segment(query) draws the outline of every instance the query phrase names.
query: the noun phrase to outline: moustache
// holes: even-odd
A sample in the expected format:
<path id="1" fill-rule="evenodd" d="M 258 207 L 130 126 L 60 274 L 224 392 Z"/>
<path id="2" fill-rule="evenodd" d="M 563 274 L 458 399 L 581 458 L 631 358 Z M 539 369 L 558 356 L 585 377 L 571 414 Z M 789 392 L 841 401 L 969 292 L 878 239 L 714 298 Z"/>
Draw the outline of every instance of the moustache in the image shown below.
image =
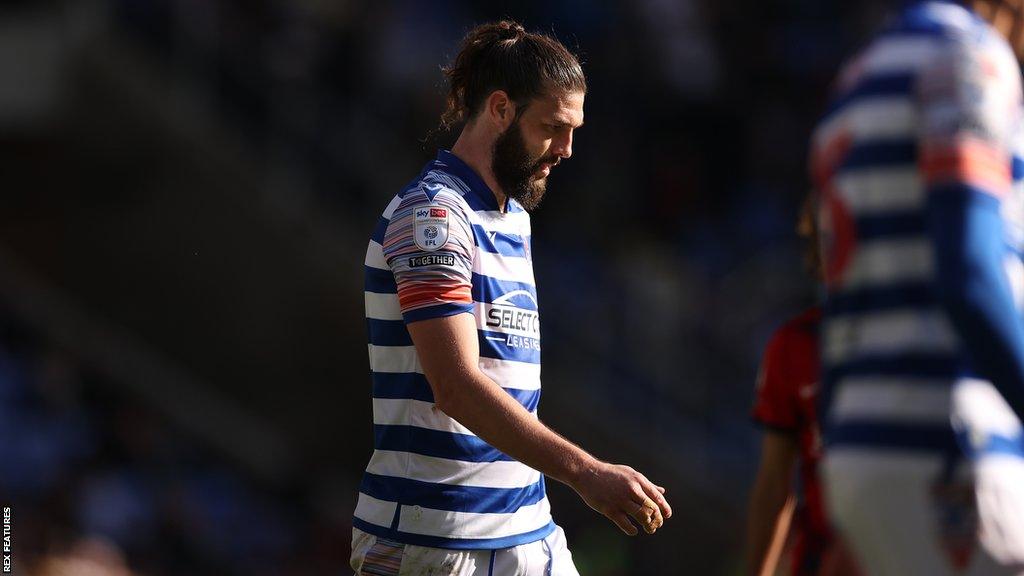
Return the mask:
<path id="1" fill-rule="evenodd" d="M 561 157 L 557 156 L 549 156 L 540 159 L 534 164 L 533 169 L 534 172 L 540 169 L 544 164 L 550 165 L 552 168 L 560 164 Z"/>

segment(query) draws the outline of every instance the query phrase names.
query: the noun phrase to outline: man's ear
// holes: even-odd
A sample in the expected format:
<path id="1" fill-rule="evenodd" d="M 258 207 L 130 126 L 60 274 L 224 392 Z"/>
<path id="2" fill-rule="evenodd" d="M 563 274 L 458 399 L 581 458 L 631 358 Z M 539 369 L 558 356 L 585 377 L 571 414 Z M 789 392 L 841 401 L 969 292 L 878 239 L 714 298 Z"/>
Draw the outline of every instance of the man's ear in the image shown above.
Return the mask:
<path id="1" fill-rule="evenodd" d="M 494 90 L 486 99 L 484 112 L 488 119 L 498 132 L 502 133 L 510 127 L 515 120 L 516 112 L 516 105 L 508 96 L 506 92 L 502 90 Z"/>

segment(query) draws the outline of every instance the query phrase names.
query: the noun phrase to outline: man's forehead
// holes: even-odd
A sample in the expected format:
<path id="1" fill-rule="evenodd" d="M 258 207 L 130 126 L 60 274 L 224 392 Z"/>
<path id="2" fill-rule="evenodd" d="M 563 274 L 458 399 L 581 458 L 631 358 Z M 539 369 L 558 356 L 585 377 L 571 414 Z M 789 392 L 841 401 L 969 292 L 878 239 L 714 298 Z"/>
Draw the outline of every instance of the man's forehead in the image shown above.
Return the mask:
<path id="1" fill-rule="evenodd" d="M 562 123 L 577 127 L 583 124 L 583 108 L 585 93 L 581 91 L 565 92 L 537 97 L 531 107 L 535 109 L 538 114 L 556 121 Z"/>

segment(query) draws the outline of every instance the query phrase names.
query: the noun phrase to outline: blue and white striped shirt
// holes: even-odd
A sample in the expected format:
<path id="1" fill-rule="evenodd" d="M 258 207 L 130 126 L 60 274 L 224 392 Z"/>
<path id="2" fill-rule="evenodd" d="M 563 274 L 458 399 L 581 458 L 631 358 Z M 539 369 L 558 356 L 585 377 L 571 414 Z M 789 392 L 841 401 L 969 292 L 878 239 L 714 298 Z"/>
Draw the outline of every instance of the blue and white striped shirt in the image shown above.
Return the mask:
<path id="1" fill-rule="evenodd" d="M 937 1 L 912 4 L 842 71 L 834 98 L 814 135 L 812 151 L 816 184 L 821 194 L 820 211 L 828 291 L 822 334 L 823 385 L 831 401 L 824 419 L 829 450 L 845 449 L 955 453 L 967 440 L 969 450 L 1020 452 L 1022 426 L 993 385 L 978 375 L 936 294 L 935 251 L 925 217 L 929 194 L 947 193 L 954 188 L 997 195 L 1006 233 L 1005 265 L 1019 311 L 1024 277 L 1020 259 L 1022 219 L 1019 162 L 1013 157 L 1020 144 L 1021 81 L 1018 65 L 1006 42 L 983 20 L 956 3 Z"/>
<path id="2" fill-rule="evenodd" d="M 539 313 L 531 256 L 529 215 L 512 199 L 506 212 L 500 211 L 492 192 L 475 172 L 450 152 L 441 151 L 413 182 L 392 200 L 380 219 L 370 241 L 365 262 L 365 300 L 372 384 L 375 448 L 361 485 L 353 526 L 369 533 L 408 544 L 459 549 L 492 549 L 510 547 L 542 539 L 554 530 L 543 475 L 493 448 L 456 421 L 437 409 L 405 323 L 469 312 L 476 318 L 480 351 L 479 369 L 535 415 L 540 397 L 540 342 Z"/>

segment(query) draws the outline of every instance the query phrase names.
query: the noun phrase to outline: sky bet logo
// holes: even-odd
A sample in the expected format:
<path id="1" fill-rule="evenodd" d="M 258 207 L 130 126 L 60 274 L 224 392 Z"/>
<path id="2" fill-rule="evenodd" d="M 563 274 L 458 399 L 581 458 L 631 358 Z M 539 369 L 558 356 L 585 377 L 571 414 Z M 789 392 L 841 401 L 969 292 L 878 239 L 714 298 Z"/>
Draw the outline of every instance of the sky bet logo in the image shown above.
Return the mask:
<path id="1" fill-rule="evenodd" d="M 438 218 L 447 218 L 447 208 L 422 208 L 416 210 L 415 215 L 417 219 Z"/>

